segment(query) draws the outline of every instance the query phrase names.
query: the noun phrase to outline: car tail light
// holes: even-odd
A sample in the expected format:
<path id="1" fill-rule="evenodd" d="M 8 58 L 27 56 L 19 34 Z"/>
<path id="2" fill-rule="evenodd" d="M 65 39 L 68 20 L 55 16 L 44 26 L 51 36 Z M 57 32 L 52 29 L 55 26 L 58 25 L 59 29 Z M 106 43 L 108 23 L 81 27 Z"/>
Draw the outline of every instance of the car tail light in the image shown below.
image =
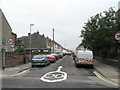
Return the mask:
<path id="1" fill-rule="evenodd" d="M 30 60 L 33 61 L 35 60 Z"/>

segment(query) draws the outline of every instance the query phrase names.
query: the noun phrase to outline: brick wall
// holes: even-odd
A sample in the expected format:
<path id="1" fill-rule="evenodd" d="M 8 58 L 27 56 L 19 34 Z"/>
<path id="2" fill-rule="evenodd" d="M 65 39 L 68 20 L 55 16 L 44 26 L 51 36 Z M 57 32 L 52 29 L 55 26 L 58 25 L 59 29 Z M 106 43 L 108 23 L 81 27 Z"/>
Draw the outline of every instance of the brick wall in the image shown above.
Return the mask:
<path id="1" fill-rule="evenodd" d="M 11 55 L 10 54 L 9 52 L 6 56 L 5 65 L 6 68 L 16 66 L 22 64 L 28 63 L 29 61 L 29 56 L 27 54 L 21 53 L 15 53 Z M 8 56 L 9 56 L 9 57 L 8 58 Z M 13 57 L 10 57 L 11 56 Z"/>

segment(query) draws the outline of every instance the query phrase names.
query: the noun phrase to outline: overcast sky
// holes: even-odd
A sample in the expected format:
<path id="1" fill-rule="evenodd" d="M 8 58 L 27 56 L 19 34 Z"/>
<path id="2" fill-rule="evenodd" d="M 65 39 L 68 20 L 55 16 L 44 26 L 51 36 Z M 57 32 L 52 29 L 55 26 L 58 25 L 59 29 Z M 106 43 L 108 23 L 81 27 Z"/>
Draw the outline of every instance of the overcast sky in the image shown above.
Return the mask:
<path id="1" fill-rule="evenodd" d="M 55 31 L 55 41 L 57 42 L 64 47 L 66 43 L 66 48 L 74 50 L 81 42 L 82 40 L 83 39 L 79 38 L 80 34 L 85 22 L 92 16 L 109 9 L 110 7 L 114 7 L 114 10 L 117 11 L 118 9 L 118 1 L 120 0 L 0 0 L 0 8 L 1 8 L 11 27 L 14 33 L 15 33 L 19 36 L 17 37 L 26 36 L 27 36 L 30 31 L 30 24 L 34 24 L 34 26 L 32 26 L 32 33 L 39 31 L 41 35 L 42 34 L 46 34 L 44 35 L 47 36 L 52 39 L 52 30 L 54 27 Z"/>

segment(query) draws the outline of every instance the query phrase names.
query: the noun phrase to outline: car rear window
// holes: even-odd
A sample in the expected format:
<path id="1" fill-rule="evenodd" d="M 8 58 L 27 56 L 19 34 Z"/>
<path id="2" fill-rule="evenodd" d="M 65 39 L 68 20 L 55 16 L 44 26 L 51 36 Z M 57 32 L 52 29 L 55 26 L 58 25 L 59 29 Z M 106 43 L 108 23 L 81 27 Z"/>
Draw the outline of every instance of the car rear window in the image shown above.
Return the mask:
<path id="1" fill-rule="evenodd" d="M 44 56 L 34 56 L 33 59 L 40 59 L 44 58 Z"/>

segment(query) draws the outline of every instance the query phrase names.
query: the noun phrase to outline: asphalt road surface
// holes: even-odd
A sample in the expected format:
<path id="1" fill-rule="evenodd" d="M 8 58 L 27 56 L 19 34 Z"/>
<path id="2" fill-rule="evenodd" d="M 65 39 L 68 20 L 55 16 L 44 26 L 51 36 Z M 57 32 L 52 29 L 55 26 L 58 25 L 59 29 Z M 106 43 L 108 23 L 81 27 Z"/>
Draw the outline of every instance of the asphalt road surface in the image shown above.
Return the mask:
<path id="1" fill-rule="evenodd" d="M 39 67 L 31 67 L 30 69 L 23 73 L 19 75 L 11 77 L 7 77 L 2 79 L 2 84 L 3 88 L 109 88 L 113 87 L 109 84 L 105 82 L 99 78 L 93 73 L 94 69 L 93 68 L 85 67 L 76 68 L 74 64 L 74 60 L 73 60 L 72 56 L 66 56 L 61 59 L 57 61 L 55 62 L 57 63 L 53 63 L 46 67 L 41 66 Z M 66 79 L 62 81 L 62 80 L 58 82 L 46 82 L 41 80 L 40 78 L 47 73 L 54 71 L 56 71 L 60 66 L 64 67 L 60 70 L 63 72 L 65 72 L 67 73 L 67 77 Z M 59 79 L 59 74 L 58 77 Z"/>

